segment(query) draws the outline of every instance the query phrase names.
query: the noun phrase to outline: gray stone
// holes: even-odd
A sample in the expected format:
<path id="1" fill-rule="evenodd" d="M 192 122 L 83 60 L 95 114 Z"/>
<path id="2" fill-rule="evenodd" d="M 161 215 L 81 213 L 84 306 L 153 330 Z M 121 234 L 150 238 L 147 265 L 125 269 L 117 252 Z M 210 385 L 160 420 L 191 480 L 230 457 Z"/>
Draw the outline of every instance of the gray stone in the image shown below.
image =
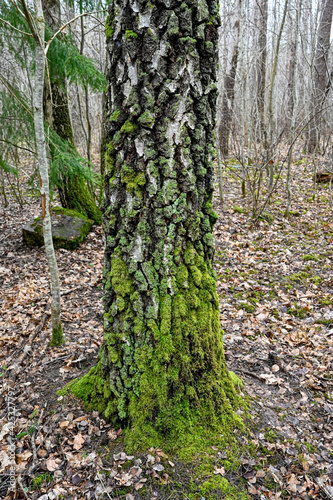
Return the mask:
<path id="1" fill-rule="evenodd" d="M 53 241 L 55 249 L 64 248 L 68 250 L 75 250 L 79 244 L 84 241 L 93 224 L 93 222 L 77 212 L 59 207 L 55 207 L 52 211 L 52 229 Z M 44 245 L 44 241 L 42 231 L 42 218 L 38 217 L 27 223 L 22 229 L 22 233 L 23 239 L 27 245 L 40 247 Z"/>

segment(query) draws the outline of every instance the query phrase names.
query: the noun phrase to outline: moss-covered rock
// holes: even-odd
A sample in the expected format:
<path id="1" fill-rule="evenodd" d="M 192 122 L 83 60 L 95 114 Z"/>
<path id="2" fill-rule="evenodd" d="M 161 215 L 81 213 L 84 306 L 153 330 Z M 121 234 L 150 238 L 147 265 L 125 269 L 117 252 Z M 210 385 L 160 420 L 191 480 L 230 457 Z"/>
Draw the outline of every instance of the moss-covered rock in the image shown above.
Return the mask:
<path id="1" fill-rule="evenodd" d="M 52 211 L 52 231 L 54 247 L 56 248 L 64 248 L 68 250 L 75 250 L 80 243 L 84 241 L 94 222 L 74 210 L 65 209 L 61 207 L 54 207 Z M 38 217 L 27 223 L 22 229 L 23 240 L 30 246 L 43 246 L 44 242 L 42 228 L 42 218 Z"/>

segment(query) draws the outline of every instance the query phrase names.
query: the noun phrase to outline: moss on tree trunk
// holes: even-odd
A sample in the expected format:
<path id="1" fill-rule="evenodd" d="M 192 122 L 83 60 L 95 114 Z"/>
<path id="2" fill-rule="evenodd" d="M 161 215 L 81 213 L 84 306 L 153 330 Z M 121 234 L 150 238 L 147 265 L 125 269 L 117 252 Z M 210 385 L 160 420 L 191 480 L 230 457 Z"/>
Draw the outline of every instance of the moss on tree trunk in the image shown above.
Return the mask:
<path id="1" fill-rule="evenodd" d="M 73 131 L 71 123 L 68 103 L 68 99 L 65 76 L 59 72 L 56 65 L 50 56 L 49 63 L 50 77 L 51 83 L 46 77 L 44 88 L 44 117 L 49 126 L 57 133 L 60 138 L 68 142 L 73 150 L 74 155 L 76 152 Z M 94 198 L 87 185 L 86 180 L 78 175 L 72 177 L 62 175 L 62 182 L 57 185 L 61 203 L 64 208 L 75 210 L 98 223 L 101 223 L 101 213 L 95 202 Z M 60 4 L 59 0 L 43 0 L 43 9 L 46 21 L 52 31 L 56 31 L 60 26 Z M 51 143 L 50 147 L 52 156 L 56 152 Z"/>
<path id="2" fill-rule="evenodd" d="M 174 0 L 125 2 L 116 0 L 110 5 L 106 28 L 109 63 L 105 149 L 105 193 L 104 222 L 106 238 L 104 278 L 105 334 L 97 366 L 70 387 L 72 392 L 112 421 L 127 428 L 126 439 L 130 448 L 158 445 L 165 439 L 184 443 L 195 436 L 230 435 L 235 425 L 243 426 L 235 410 L 240 403 L 234 387 L 238 377 L 229 374 L 225 362 L 214 271 L 212 265 L 214 250 L 212 230 L 217 217 L 212 208 L 214 177 L 212 158 L 216 100 L 216 56 L 219 19 L 217 0 Z"/>

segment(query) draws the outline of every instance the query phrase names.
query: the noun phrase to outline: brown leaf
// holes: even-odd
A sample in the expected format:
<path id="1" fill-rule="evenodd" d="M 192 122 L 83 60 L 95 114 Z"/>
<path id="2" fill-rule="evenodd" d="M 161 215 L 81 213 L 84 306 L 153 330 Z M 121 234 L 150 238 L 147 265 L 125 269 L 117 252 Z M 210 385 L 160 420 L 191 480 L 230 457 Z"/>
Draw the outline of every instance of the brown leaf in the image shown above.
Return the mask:
<path id="1" fill-rule="evenodd" d="M 109 430 L 107 434 L 109 438 L 109 439 L 113 441 L 117 439 L 118 435 L 116 431 L 114 429 L 110 429 L 112 430 Z"/>
<path id="2" fill-rule="evenodd" d="M 83 444 L 85 441 L 85 440 L 82 436 L 80 432 L 75 436 L 74 441 L 73 447 L 76 451 L 77 450 L 81 449 Z"/>
<path id="3" fill-rule="evenodd" d="M 46 466 L 48 471 L 52 472 L 56 470 L 59 466 L 56 461 L 56 460 L 52 458 L 48 458 L 50 459 L 46 460 Z"/>
<path id="4" fill-rule="evenodd" d="M 225 469 L 223 466 L 220 468 L 215 467 L 214 474 L 220 474 L 222 476 L 226 475 L 225 474 Z"/>

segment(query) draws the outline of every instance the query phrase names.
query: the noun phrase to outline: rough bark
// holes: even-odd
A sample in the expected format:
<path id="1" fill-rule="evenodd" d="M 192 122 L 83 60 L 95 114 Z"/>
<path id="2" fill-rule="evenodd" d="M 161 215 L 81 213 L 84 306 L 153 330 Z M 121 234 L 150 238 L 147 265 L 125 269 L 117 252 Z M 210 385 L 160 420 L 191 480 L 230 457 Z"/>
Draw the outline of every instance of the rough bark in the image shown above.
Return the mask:
<path id="1" fill-rule="evenodd" d="M 287 93 L 288 97 L 287 106 L 288 112 L 287 116 L 287 120 L 288 131 L 291 131 L 295 102 L 295 76 L 297 57 L 296 59 L 298 41 L 299 27 L 299 18 L 300 12 L 302 5 L 302 1 L 300 1 L 296 10 L 295 19 L 291 19 L 291 12 L 290 15 L 291 20 L 290 23 L 290 30 L 291 28 L 289 47 L 288 75 L 288 86 Z"/>
<path id="2" fill-rule="evenodd" d="M 268 0 L 261 0 L 258 4 L 259 12 L 259 33 L 258 46 L 259 54 L 258 77 L 258 94 L 257 94 L 259 114 L 259 135 L 260 139 L 266 142 L 265 115 L 265 99 L 266 77 L 267 49 L 267 34 L 268 12 Z"/>
<path id="3" fill-rule="evenodd" d="M 70 117 L 67 91 L 65 78 L 59 72 L 50 58 L 49 62 L 51 79 L 45 78 L 44 103 L 44 117 L 49 126 L 64 140 L 68 142 L 72 148 L 75 155 L 76 151 L 73 132 Z M 101 223 L 101 214 L 90 191 L 87 186 L 85 180 L 76 175 L 74 179 L 67 176 L 63 176 L 61 184 L 57 186 L 61 203 L 64 208 L 75 210 L 88 217 L 98 223 Z M 44 14 L 46 22 L 53 32 L 60 28 L 60 4 L 59 0 L 42 0 Z M 51 144 L 51 154 L 55 151 Z"/>
<path id="4" fill-rule="evenodd" d="M 53 245 L 50 209 L 48 166 L 44 131 L 43 110 L 43 91 L 45 71 L 44 38 L 45 27 L 42 6 L 40 0 L 35 0 L 35 6 L 36 12 L 35 25 L 37 30 L 35 39 L 36 43 L 35 54 L 36 69 L 34 91 L 33 95 L 34 121 L 39 173 L 40 175 L 40 189 L 42 204 L 43 234 L 45 246 L 45 250 L 50 270 L 52 299 L 51 309 L 52 319 L 52 335 L 51 346 L 61 345 L 63 340 L 63 335 L 60 317 L 60 289 L 58 268 Z"/>
<path id="5" fill-rule="evenodd" d="M 212 262 L 214 251 L 212 229 L 217 217 L 212 208 L 212 196 L 214 185 L 213 152 L 216 99 L 216 54 L 219 18 L 217 0 L 157 0 L 153 3 L 142 0 L 115 0 L 110 6 L 106 25 L 107 45 L 109 58 L 105 166 L 105 202 L 104 227 L 106 238 L 104 278 L 105 335 L 97 366 L 71 387 L 73 392 L 114 422 L 128 427 L 127 444 L 131 447 L 155 445 L 164 437 L 175 440 L 212 429 L 223 432 L 242 422 L 231 407 L 238 404 L 232 377 L 226 368 L 219 314 L 219 305 Z"/>
<path id="6" fill-rule="evenodd" d="M 313 76 L 314 80 L 313 85 L 314 90 L 313 97 L 313 114 L 309 129 L 308 152 L 312 153 L 317 147 L 319 143 L 320 130 L 322 110 L 327 94 L 327 87 L 329 72 L 328 60 L 330 45 L 330 35 L 332 22 L 333 8 L 333 0 L 321 0 L 321 16 L 318 30 L 315 55 Z"/>
<path id="7" fill-rule="evenodd" d="M 229 152 L 229 138 L 232 119 L 234 98 L 235 94 L 235 85 L 239 51 L 239 38 L 240 28 L 241 6 L 241 1 L 239 0 L 238 5 L 238 18 L 235 23 L 234 28 L 234 33 L 235 39 L 229 72 L 225 74 L 224 84 L 224 88 L 222 104 L 221 122 L 219 128 L 219 143 L 222 156 L 227 156 Z"/>

